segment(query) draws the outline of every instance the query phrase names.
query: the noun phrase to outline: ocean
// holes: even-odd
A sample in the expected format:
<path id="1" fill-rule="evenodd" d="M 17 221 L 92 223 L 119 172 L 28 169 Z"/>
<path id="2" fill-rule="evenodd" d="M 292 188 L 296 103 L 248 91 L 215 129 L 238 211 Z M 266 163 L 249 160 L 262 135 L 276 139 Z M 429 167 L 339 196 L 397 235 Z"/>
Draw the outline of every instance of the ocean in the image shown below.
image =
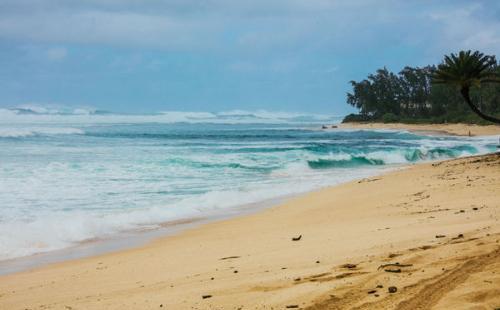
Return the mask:
<path id="1" fill-rule="evenodd" d="M 0 260 L 4 260 L 67 248 L 89 240 L 105 239 L 120 233 L 158 228 L 165 222 L 235 213 L 242 206 L 280 197 L 299 194 L 359 178 L 371 176 L 406 164 L 492 152 L 496 150 L 498 137 L 485 138 L 417 135 L 405 131 L 321 130 L 321 125 L 338 123 L 341 117 L 284 113 L 236 111 L 213 113 L 166 112 L 144 115 L 130 115 L 84 110 L 66 111 L 26 109 L 0 109 Z"/>

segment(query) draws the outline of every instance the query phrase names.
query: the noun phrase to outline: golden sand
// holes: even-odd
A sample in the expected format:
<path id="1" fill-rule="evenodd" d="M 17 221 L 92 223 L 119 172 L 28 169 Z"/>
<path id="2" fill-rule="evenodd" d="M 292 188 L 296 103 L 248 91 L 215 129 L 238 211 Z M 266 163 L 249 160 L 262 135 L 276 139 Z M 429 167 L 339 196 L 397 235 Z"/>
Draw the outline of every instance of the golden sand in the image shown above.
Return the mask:
<path id="1" fill-rule="evenodd" d="M 29 271 L 0 277 L 0 309 L 287 309 L 423 309 L 494 309 L 500 305 L 500 154 L 453 160 L 431 164 L 420 164 L 380 176 L 353 182 L 307 194 L 255 214 L 207 224 L 173 236 L 163 238 L 141 247 L 109 254 L 59 263 Z"/>
<path id="2" fill-rule="evenodd" d="M 425 133 L 440 133 L 438 132 L 454 135 L 467 136 L 470 134 L 471 136 L 492 135 L 500 135 L 500 125 L 484 125 L 462 124 L 412 124 L 390 123 L 387 124 L 383 123 L 346 123 L 340 125 L 339 128 L 354 129 L 394 129 L 401 130 L 399 129 Z"/>

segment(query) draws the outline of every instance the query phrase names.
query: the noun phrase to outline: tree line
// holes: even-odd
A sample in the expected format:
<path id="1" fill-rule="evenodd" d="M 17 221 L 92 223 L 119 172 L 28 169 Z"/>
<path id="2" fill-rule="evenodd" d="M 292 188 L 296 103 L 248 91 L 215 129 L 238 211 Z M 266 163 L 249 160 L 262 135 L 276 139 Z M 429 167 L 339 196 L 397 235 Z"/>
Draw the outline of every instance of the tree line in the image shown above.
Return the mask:
<path id="1" fill-rule="evenodd" d="M 422 122 L 438 123 L 455 122 L 480 123 L 487 123 L 470 109 L 456 85 L 434 83 L 434 79 L 441 71 L 443 64 L 437 67 L 433 65 L 422 67 L 405 67 L 398 73 L 391 72 L 385 66 L 361 81 L 351 81 L 352 91 L 347 93 L 347 103 L 358 109 L 360 114 L 352 114 L 345 117 L 344 122 L 355 121 L 411 122 L 415 123 Z M 470 90 L 470 98 L 481 111 L 488 115 L 500 116 L 500 83 L 472 83 Z M 489 56 L 488 72 L 500 77 L 500 64 L 493 56 Z M 475 54 L 469 54 L 469 59 Z M 461 56 L 467 57 L 467 54 Z"/>

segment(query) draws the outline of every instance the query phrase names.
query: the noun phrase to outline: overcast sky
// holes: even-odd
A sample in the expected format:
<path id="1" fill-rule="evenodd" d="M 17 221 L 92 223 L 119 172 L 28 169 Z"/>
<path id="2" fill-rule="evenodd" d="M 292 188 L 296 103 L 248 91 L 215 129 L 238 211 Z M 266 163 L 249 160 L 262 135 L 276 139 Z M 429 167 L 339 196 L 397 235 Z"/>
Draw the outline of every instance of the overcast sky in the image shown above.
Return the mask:
<path id="1" fill-rule="evenodd" d="M 488 54 L 500 55 L 500 1 L 420 0 L 198 0 L 0 0 L 0 107 L 10 107 L 28 103 L 96 108 L 120 112 L 149 112 L 170 110 L 193 111 L 219 111 L 236 109 L 309 112 L 313 113 L 340 114 L 352 112 L 345 102 L 345 94 L 349 89 L 348 81 L 362 79 L 377 68 L 385 66 L 396 71 L 407 65 L 417 66 L 438 63 L 444 54 L 464 49 L 477 49 Z"/>

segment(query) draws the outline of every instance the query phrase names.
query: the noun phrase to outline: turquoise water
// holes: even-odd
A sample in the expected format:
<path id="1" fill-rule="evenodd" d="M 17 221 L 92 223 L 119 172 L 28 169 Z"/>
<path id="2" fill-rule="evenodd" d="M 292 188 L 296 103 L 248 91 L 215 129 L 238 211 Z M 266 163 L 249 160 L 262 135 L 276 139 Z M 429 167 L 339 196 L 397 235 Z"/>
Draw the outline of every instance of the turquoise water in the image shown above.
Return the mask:
<path id="1" fill-rule="evenodd" d="M 110 236 L 123 231 L 156 227 L 163 222 L 186 218 L 222 214 L 243 205 L 283 196 L 301 193 L 361 177 L 373 175 L 385 169 L 403 164 L 490 152 L 495 150 L 498 138 L 429 137 L 394 131 L 376 131 L 318 130 L 320 124 L 338 122 L 336 117 L 241 112 L 209 113 L 189 113 L 175 112 L 147 115 L 122 115 L 91 113 L 77 114 L 0 110 L 0 260 L 64 248 L 89 239 Z"/>

